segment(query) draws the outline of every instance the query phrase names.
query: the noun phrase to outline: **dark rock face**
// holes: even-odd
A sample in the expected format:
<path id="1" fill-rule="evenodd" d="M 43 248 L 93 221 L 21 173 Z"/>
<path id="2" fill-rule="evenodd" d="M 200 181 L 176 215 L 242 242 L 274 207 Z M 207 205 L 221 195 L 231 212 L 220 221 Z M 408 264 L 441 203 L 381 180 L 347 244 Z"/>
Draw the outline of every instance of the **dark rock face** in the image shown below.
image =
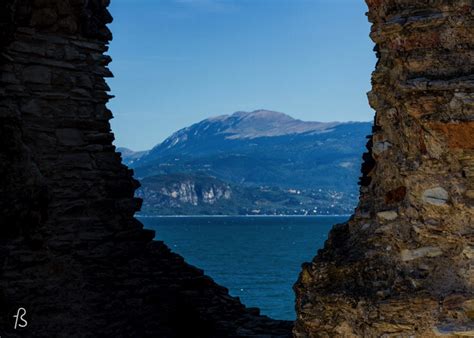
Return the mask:
<path id="1" fill-rule="evenodd" d="M 377 112 L 373 134 L 368 144 L 369 152 L 365 154 L 359 206 L 349 222 L 334 227 L 324 248 L 312 262 L 305 264 L 296 285 L 298 318 L 294 330 L 296 337 L 331 337 L 336 336 L 395 337 L 474 336 L 474 227 L 474 146 L 473 72 L 474 20 L 473 2 L 466 0 L 367 0 L 370 20 L 373 24 L 371 36 L 375 43 L 379 61 L 372 80 L 373 89 L 369 96 L 370 103 Z"/>
<path id="2" fill-rule="evenodd" d="M 145 229 L 133 216 L 140 207 L 142 201 L 133 197 L 138 184 L 115 150 L 109 120 L 112 115 L 105 105 L 110 98 L 104 78 L 112 75 L 106 67 L 111 59 L 104 54 L 111 35 L 105 25 L 112 20 L 106 9 L 108 0 L 9 0 L 0 2 L 0 254 L 0 335 L 10 337 L 22 336 L 53 337 L 211 337 L 262 335 L 289 336 L 292 323 L 275 321 L 259 315 L 257 310 L 245 308 L 238 299 L 230 297 L 226 289 L 216 284 L 200 270 L 185 263 L 183 258 L 171 252 L 163 243 L 152 241 L 154 233 Z M 13 316 L 20 306 L 27 310 L 28 327 L 13 330 Z"/>

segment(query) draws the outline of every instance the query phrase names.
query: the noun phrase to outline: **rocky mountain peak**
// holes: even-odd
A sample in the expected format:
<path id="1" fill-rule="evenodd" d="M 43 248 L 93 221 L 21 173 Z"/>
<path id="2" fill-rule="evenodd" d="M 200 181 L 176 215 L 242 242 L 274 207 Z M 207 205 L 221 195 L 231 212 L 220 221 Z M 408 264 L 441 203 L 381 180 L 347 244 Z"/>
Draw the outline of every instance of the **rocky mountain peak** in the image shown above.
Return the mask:
<path id="1" fill-rule="evenodd" d="M 181 141 L 205 135 L 221 135 L 228 139 L 252 139 L 262 137 L 270 137 L 304 133 L 311 132 L 324 132 L 342 123 L 336 122 L 331 122 L 327 123 L 319 122 L 309 122 L 296 119 L 286 114 L 268 110 L 262 109 L 250 112 L 239 111 L 229 115 L 222 115 L 206 119 L 189 127 L 179 130 L 166 140 L 162 144 L 176 144 Z"/>
<path id="2" fill-rule="evenodd" d="M 326 123 L 320 122 L 309 122 L 296 119 L 286 114 L 267 110 L 259 110 L 243 115 L 238 124 L 235 125 L 226 132 L 234 134 L 228 138 L 248 138 L 267 137 L 278 136 L 311 132 L 321 132 L 330 129 L 341 123 L 335 122 Z"/>
<path id="3" fill-rule="evenodd" d="M 242 120 L 260 120 L 273 121 L 277 120 L 284 121 L 294 121 L 295 119 L 289 115 L 284 113 L 273 111 L 263 109 L 259 109 L 251 112 L 239 111 L 229 116 L 232 117 L 236 117 Z"/>

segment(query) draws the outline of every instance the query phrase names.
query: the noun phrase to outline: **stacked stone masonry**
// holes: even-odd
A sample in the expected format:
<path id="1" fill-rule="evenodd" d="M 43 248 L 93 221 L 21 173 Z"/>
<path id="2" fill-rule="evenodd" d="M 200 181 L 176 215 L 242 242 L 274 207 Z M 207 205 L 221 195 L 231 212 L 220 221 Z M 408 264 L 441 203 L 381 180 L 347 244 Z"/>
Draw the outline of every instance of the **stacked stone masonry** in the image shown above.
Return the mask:
<path id="1" fill-rule="evenodd" d="M 369 94 L 370 104 L 376 111 L 373 133 L 369 140 L 362 170 L 360 201 L 355 213 L 346 224 L 335 225 L 325 246 L 311 263 L 305 264 L 296 285 L 298 318 L 294 330 L 295 337 L 363 336 L 368 337 L 449 337 L 474 336 L 474 72 L 474 2 L 470 0 L 367 0 L 369 21 L 373 23 L 371 37 L 375 43 L 378 62 L 372 78 L 373 89 Z"/>
<path id="2" fill-rule="evenodd" d="M 105 105 L 110 98 L 104 78 L 112 75 L 106 66 L 112 60 L 105 54 L 111 35 L 105 25 L 111 21 L 107 0 L 0 0 L 0 335 L 8 337 L 26 336 L 47 337 L 169 337 L 288 336 L 291 324 L 259 316 L 257 309 L 247 309 L 224 289 L 162 244 L 151 239 L 155 236 L 132 217 L 142 202 L 132 196 L 138 185 L 115 151 L 109 121 L 112 115 Z M 474 77 L 474 3 L 468 0 L 367 0 L 378 62 L 369 99 L 377 114 L 362 168 L 360 204 L 348 223 L 335 226 L 325 247 L 311 263 L 305 264 L 296 286 L 298 318 L 293 332 L 296 337 L 377 336 L 474 336 L 473 260 L 474 256 Z M 13 313 L 21 306 L 28 310 L 29 326 L 23 331 L 13 330 Z"/>
<path id="3" fill-rule="evenodd" d="M 141 201 L 133 196 L 138 184 L 132 177 L 132 171 L 122 165 L 120 155 L 115 152 L 109 121 L 112 115 L 105 105 L 111 97 L 104 78 L 112 76 L 107 67 L 111 59 L 106 53 L 111 34 L 106 26 L 112 19 L 106 8 L 108 0 L 0 0 L 0 336 L 5 337 L 160 337 L 290 336 L 292 323 L 260 317 L 258 309 L 245 308 L 238 299 L 229 296 L 227 289 L 216 284 L 200 270 L 185 263 L 181 257 L 173 253 L 161 242 L 153 241 L 154 233 L 146 229 L 132 216 L 141 207 Z M 20 306 L 28 310 L 28 326 L 21 330 L 13 330 L 13 315 Z"/>

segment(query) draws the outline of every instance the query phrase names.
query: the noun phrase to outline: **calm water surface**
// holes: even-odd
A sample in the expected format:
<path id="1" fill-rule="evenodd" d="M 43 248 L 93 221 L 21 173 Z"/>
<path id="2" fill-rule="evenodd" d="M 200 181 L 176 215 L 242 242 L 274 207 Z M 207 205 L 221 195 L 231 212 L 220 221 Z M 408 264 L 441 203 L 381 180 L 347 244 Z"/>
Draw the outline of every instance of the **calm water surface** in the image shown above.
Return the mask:
<path id="1" fill-rule="evenodd" d="M 297 279 L 301 264 L 312 259 L 316 253 L 323 245 L 329 231 L 334 224 L 343 222 L 348 218 L 341 216 L 334 217 L 306 216 L 304 217 L 172 217 L 140 218 L 145 227 L 156 230 L 156 239 L 162 240 L 175 252 L 184 256 L 187 262 L 201 268 L 218 283 L 228 288 L 232 296 L 238 296 L 246 306 L 261 308 L 261 313 L 276 319 L 295 320 L 293 285 Z"/>

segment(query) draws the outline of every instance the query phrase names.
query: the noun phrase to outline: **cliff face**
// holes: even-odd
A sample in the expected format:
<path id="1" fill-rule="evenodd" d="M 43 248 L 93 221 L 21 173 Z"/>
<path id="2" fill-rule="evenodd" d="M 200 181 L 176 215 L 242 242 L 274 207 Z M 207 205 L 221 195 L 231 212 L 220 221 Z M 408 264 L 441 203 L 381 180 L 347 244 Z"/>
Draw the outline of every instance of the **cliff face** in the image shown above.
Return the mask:
<path id="1" fill-rule="evenodd" d="M 378 63 L 372 79 L 373 89 L 369 94 L 370 105 L 376 110 L 375 124 L 362 170 L 360 204 L 349 222 L 335 226 L 325 247 L 311 263 L 305 264 L 296 285 L 298 317 L 294 332 L 297 337 L 315 336 L 399 336 L 474 335 L 474 269 L 474 104 L 474 15 L 473 2 L 466 0 L 442 0 L 436 1 L 414 0 L 367 0 L 370 20 L 373 24 L 371 35 L 376 44 Z"/>
<path id="2" fill-rule="evenodd" d="M 136 195 L 144 200 L 140 213 L 147 216 L 156 215 L 306 215 L 343 213 L 351 210 L 347 202 L 348 197 L 341 192 L 291 189 L 283 189 L 276 187 L 260 186 L 260 187 L 240 185 L 226 182 L 214 177 L 199 173 L 189 174 L 166 174 L 146 177 L 140 180 L 142 186 L 136 191 Z"/>
<path id="3" fill-rule="evenodd" d="M 70 337 L 132 337 L 215 336 L 261 334 L 287 335 L 291 329 L 289 323 L 274 321 L 258 315 L 258 310 L 245 308 L 238 299 L 230 297 L 226 289 L 217 285 L 200 270 L 185 263 L 181 257 L 172 253 L 163 243 L 152 241 L 154 233 L 145 229 L 132 215 L 140 208 L 141 200 L 132 197 L 138 185 L 115 151 L 109 120 L 112 116 L 106 105 L 110 97 L 104 78 L 112 75 L 106 66 L 112 60 L 105 54 L 111 35 L 105 25 L 111 21 L 107 0 L 8 0 L 0 2 L 0 250 L 0 332 L 1 336 Z M 20 306 L 27 310 L 28 327 L 14 330 L 14 315 Z"/>
<path id="4" fill-rule="evenodd" d="M 233 192 L 231 186 L 213 177 L 198 175 L 175 174 L 173 175 L 165 175 L 153 176 L 143 180 L 143 186 L 137 191 L 137 195 L 145 201 L 142 209 L 145 213 L 152 212 L 163 211 L 167 210 L 179 214 L 179 209 L 184 213 L 188 210 L 199 210 L 202 208 L 212 210 L 215 206 L 221 202 L 226 203 L 232 198 Z"/>

